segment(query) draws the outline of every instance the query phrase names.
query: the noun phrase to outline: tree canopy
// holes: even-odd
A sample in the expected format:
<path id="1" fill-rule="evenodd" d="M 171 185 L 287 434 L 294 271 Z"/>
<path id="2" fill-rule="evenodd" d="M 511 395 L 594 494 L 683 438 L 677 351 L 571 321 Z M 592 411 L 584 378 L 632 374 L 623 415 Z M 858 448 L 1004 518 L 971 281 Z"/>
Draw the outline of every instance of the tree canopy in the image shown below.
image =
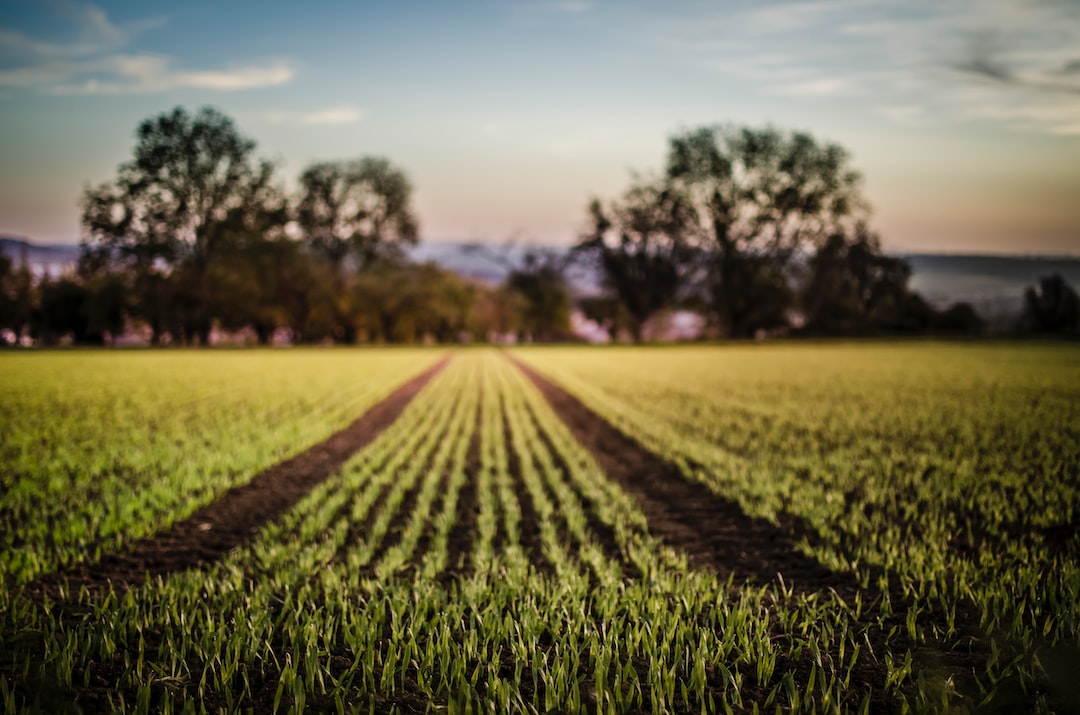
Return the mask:
<path id="1" fill-rule="evenodd" d="M 194 115 L 179 107 L 139 123 L 133 159 L 119 166 L 117 179 L 86 190 L 83 200 L 83 269 L 93 271 L 119 265 L 128 271 L 144 317 L 154 326 L 155 337 L 173 317 L 188 338 L 197 337 L 205 343 L 215 315 L 210 266 L 229 243 L 283 229 L 285 216 L 284 196 L 272 185 L 273 165 L 253 158 L 255 143 L 239 133 L 232 120 L 213 108 L 203 108 Z M 161 290 L 168 284 L 168 300 L 162 300 Z M 165 303 L 177 310 L 169 317 Z"/>
<path id="2" fill-rule="evenodd" d="M 702 249 L 704 294 L 714 319 L 725 333 L 740 338 L 784 325 L 794 257 L 824 244 L 831 237 L 840 236 L 849 241 L 866 212 L 866 204 L 859 191 L 860 175 L 850 167 L 848 153 L 839 145 L 819 141 L 802 132 L 784 133 L 772 127 L 759 128 L 720 126 L 692 130 L 671 139 L 665 181 L 689 205 L 688 240 Z"/>
<path id="3" fill-rule="evenodd" d="M 742 338 L 803 325 L 808 333 L 845 333 L 927 327 L 933 310 L 911 297 L 907 284 L 910 270 L 903 261 L 883 255 L 878 239 L 867 227 L 869 209 L 860 189 L 860 179 L 843 147 L 800 132 L 783 132 L 774 128 L 709 126 L 672 136 L 663 175 L 633 183 L 621 200 L 605 205 L 595 199 L 589 206 L 589 229 L 576 245 L 577 255 L 599 267 L 605 288 L 625 307 L 633 337 L 640 340 L 643 324 L 660 310 L 682 306 L 705 308 L 718 335 Z"/>
<path id="4" fill-rule="evenodd" d="M 475 246 L 507 270 L 498 287 L 460 277 L 436 265 L 411 263 L 405 250 L 420 240 L 409 177 L 385 158 L 371 156 L 311 164 L 302 171 L 294 196 L 277 185 L 274 165 L 255 156 L 256 145 L 223 113 L 208 107 L 191 114 L 181 106 L 139 123 L 132 159 L 119 165 L 115 179 L 86 189 L 82 201 L 83 236 L 78 271 L 56 279 L 32 276 L 27 266 L 0 259 L 0 326 L 5 343 L 29 333 L 46 341 L 104 342 L 135 326 L 149 329 L 152 340 L 207 344 L 213 328 L 299 342 L 411 341 L 474 339 L 558 340 L 571 338 L 571 312 L 576 308 L 605 326 L 612 338 L 643 339 L 647 322 L 666 309 L 689 308 L 707 315 L 713 335 L 741 338 L 767 333 L 862 334 L 897 331 L 978 331 L 983 323 L 970 305 L 959 304 L 940 312 L 908 288 L 910 268 L 903 260 L 885 255 L 868 222 L 869 210 L 846 150 L 801 132 L 723 125 L 692 129 L 671 137 L 663 172 L 636 178 L 617 199 L 588 203 L 588 225 L 569 255 L 535 249 L 515 261 Z M 1047 279 L 1025 296 L 1024 330 L 1054 330 L 1076 325 L 1076 294 L 1059 279 Z M 566 276 L 567 260 L 587 263 L 601 273 L 603 294 L 575 297 Z"/>
<path id="5" fill-rule="evenodd" d="M 410 206 L 412 187 L 405 174 L 383 158 L 365 157 L 347 162 L 322 162 L 311 165 L 300 175 L 301 195 L 296 214 L 297 223 L 312 248 L 338 268 L 349 256 L 361 267 L 379 257 L 400 256 L 403 247 L 417 244 L 419 223 Z"/>

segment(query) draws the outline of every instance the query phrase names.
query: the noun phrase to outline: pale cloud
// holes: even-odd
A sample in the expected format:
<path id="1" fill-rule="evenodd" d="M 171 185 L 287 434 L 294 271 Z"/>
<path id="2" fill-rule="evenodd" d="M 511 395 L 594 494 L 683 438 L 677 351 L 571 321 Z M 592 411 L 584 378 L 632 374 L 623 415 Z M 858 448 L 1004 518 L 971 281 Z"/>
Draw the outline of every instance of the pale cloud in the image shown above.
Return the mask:
<path id="1" fill-rule="evenodd" d="M 978 121 L 1003 124 L 1020 132 L 1071 133 L 1080 121 L 1076 100 L 1080 97 L 1080 8 L 1073 0 L 983 0 L 977 5 L 919 0 L 806 0 L 780 3 L 722 4 L 710 9 L 637 16 L 637 30 L 668 57 L 738 80 L 763 95 L 796 97 L 809 102 L 829 100 L 841 96 L 865 103 L 866 109 L 900 123 L 912 123 L 933 116 L 935 121 L 954 124 Z M 979 89 L 979 104 L 967 104 L 965 89 Z"/>
<path id="2" fill-rule="evenodd" d="M 909 104 L 907 105 L 889 105 L 883 106 L 878 109 L 879 113 L 898 124 L 909 125 L 919 124 L 925 120 L 926 116 L 926 110 L 923 106 L 916 104 Z"/>
<path id="3" fill-rule="evenodd" d="M 117 25 L 113 24 L 102 9 L 93 5 L 62 1 L 48 3 L 59 16 L 64 18 L 73 26 L 74 34 L 62 42 L 52 42 L 30 37 L 20 32 L 6 28 L 0 28 L 0 54 L 10 59 L 30 63 L 47 62 L 59 59 L 84 57 L 118 49 L 128 44 L 144 31 L 162 26 L 166 21 L 162 18 L 150 18 Z"/>
<path id="4" fill-rule="evenodd" d="M 1055 135 L 1072 136 L 1080 136 L 1080 97 L 1059 101 L 1049 98 L 1034 96 L 1029 96 L 1025 102 L 1007 103 L 994 96 L 984 96 L 980 99 L 973 99 L 964 110 L 965 119 L 976 121 L 992 121 L 1004 123 L 1018 130 L 1041 130 Z"/>
<path id="5" fill-rule="evenodd" d="M 50 94 L 67 95 L 150 94 L 177 89 L 202 89 L 218 91 L 240 90 L 279 85 L 289 82 L 294 75 L 293 69 L 283 62 L 277 61 L 225 70 L 195 71 L 172 70 L 170 59 L 161 55 L 141 54 L 137 55 L 118 55 L 76 64 L 69 63 L 56 70 L 54 79 L 59 79 L 59 75 L 85 77 L 81 81 L 57 83 L 45 81 L 43 91 Z M 6 84 L 0 75 L 0 85 Z"/>
<path id="6" fill-rule="evenodd" d="M 810 97 L 829 97 L 853 93 L 856 89 L 854 81 L 848 78 L 825 77 L 805 80 L 769 88 L 767 92 L 780 95 Z"/>
<path id="7" fill-rule="evenodd" d="M 275 110 L 264 112 L 259 117 L 264 121 L 274 124 L 334 125 L 341 125 L 355 123 L 363 119 L 365 115 L 364 110 L 351 105 L 344 105 L 307 112 Z"/>
<path id="8" fill-rule="evenodd" d="M 172 58 L 150 53 L 122 53 L 116 51 L 131 43 L 139 33 L 164 23 L 160 18 L 115 25 L 101 8 L 93 5 L 56 0 L 50 4 L 56 13 L 74 25 L 75 37 L 69 42 L 52 42 L 28 36 L 15 30 L 0 28 L 0 55 L 20 64 L 0 70 L 0 87 L 35 89 L 45 94 L 71 95 L 151 94 L 177 89 L 201 89 L 215 91 L 235 91 L 286 84 L 295 76 L 295 70 L 285 60 L 267 60 L 221 68 L 197 69 L 172 67 Z"/>
<path id="9" fill-rule="evenodd" d="M 301 122 L 307 124 L 333 125 L 354 123 L 363 118 L 364 114 L 362 110 L 352 107 L 339 107 L 303 114 L 301 117 Z"/>

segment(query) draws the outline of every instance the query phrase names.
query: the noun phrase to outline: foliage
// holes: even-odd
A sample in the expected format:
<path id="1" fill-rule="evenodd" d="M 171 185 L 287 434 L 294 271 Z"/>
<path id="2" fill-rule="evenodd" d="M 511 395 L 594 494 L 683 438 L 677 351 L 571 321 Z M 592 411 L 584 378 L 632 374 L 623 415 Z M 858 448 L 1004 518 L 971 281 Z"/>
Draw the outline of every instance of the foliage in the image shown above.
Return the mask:
<path id="1" fill-rule="evenodd" d="M 505 280 L 505 289 L 512 303 L 518 305 L 520 313 L 519 332 L 529 340 L 549 341 L 569 338 L 570 292 L 564 274 L 565 267 L 562 259 L 553 253 L 528 252 L 522 265 L 514 268 Z"/>
<path id="2" fill-rule="evenodd" d="M 119 166 L 117 179 L 86 191 L 83 201 L 83 266 L 86 271 L 108 266 L 122 266 L 130 273 L 138 307 L 147 308 L 146 318 L 158 336 L 171 308 L 185 339 L 206 343 L 215 314 L 213 289 L 208 274 L 225 246 L 254 232 L 261 235 L 284 228 L 284 199 L 272 184 L 273 170 L 271 163 L 253 161 L 254 142 L 241 135 L 230 118 L 209 107 L 192 116 L 180 107 L 139 124 L 133 159 Z M 164 294 L 158 290 L 163 282 L 171 284 Z M 180 273 L 177 281 L 170 281 L 171 270 Z"/>
<path id="3" fill-rule="evenodd" d="M 296 221 L 312 249 L 339 270 L 350 256 L 361 269 L 379 257 L 400 259 L 402 247 L 416 244 L 418 236 L 418 223 L 410 205 L 412 188 L 405 174 L 382 158 L 365 157 L 349 162 L 323 162 L 310 165 L 300 176 L 300 196 L 296 211 Z"/>
<path id="4" fill-rule="evenodd" d="M 598 199 L 592 202 L 589 209 L 591 220 L 590 232 L 574 247 L 576 257 L 592 261 L 600 270 L 604 285 L 617 299 L 625 310 L 633 340 L 640 342 L 644 323 L 656 312 L 674 305 L 685 289 L 692 272 L 693 242 L 689 227 L 692 220 L 691 208 L 682 194 L 661 183 L 640 183 L 630 188 L 619 203 L 613 203 L 606 211 Z"/>
<path id="5" fill-rule="evenodd" d="M 672 137 L 665 172 L 661 178 L 634 183 L 621 200 L 605 209 L 598 200 L 590 205 L 590 230 L 575 247 L 578 256 L 599 266 L 608 293 L 619 300 L 627 312 L 634 341 L 640 341 L 642 324 L 658 311 L 683 305 L 704 306 L 723 335 L 740 338 L 784 330 L 803 322 L 807 333 L 844 334 L 905 330 L 928 330 L 933 315 L 907 287 L 909 269 L 899 260 L 882 255 L 878 240 L 866 227 L 867 209 L 859 189 L 860 179 L 843 148 L 798 132 L 784 133 L 772 128 L 705 127 Z M 804 320 L 794 318 L 801 307 Z"/>
<path id="6" fill-rule="evenodd" d="M 1080 298 L 1072 287 L 1057 273 L 1041 279 L 1036 287 L 1029 287 L 1024 294 L 1024 305 L 1020 325 L 1022 332 L 1049 333 L 1076 332 L 1080 331 Z"/>
<path id="7" fill-rule="evenodd" d="M 837 144 L 820 143 L 807 134 L 797 132 L 786 134 L 772 128 L 708 127 L 672 137 L 665 176 L 687 201 L 693 216 L 690 238 L 707 254 L 705 269 L 706 293 L 717 321 L 731 336 L 744 337 L 779 326 L 784 287 L 789 283 L 791 262 L 798 252 L 821 246 L 831 236 L 850 236 L 866 210 L 859 189 L 860 176 L 848 166 L 848 153 Z"/>

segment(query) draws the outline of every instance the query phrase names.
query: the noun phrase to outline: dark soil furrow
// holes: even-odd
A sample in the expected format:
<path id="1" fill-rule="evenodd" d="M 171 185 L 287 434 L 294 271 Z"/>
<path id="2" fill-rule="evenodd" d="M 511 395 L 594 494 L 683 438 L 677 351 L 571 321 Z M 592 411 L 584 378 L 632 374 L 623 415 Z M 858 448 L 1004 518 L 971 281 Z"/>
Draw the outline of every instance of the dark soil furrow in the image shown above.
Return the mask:
<path id="1" fill-rule="evenodd" d="M 426 437 L 435 443 L 422 466 L 412 478 L 413 482 L 409 485 L 369 561 L 361 567 L 360 574 L 368 576 L 377 576 L 379 562 L 392 549 L 399 546 L 407 546 L 404 541 L 411 524 L 417 519 L 421 520 L 420 532 L 407 555 L 411 568 L 419 568 L 422 557 L 429 548 L 435 528 L 434 518 L 448 493 L 448 485 L 455 467 L 456 457 L 454 451 L 445 447 L 456 443 L 467 429 L 459 418 L 461 406 L 451 407 L 449 418 L 437 432 Z M 430 479 L 434 479 L 434 493 L 424 513 L 417 513 L 417 507 L 423 507 L 420 497 Z M 346 557 L 348 549 L 343 548 L 339 553 Z M 373 509 L 371 514 L 378 514 L 377 510 Z"/>
<path id="2" fill-rule="evenodd" d="M 67 570 L 48 575 L 32 586 L 52 592 L 65 582 L 74 587 L 98 588 L 111 585 L 122 588 L 141 583 L 148 575 L 152 578 L 213 563 L 230 551 L 252 540 L 262 526 L 278 518 L 393 423 L 413 398 L 450 360 L 446 357 L 402 386 L 347 427 L 324 441 L 293 457 L 258 474 L 245 484 L 231 489 L 210 504 L 164 530 L 137 542 L 128 553 L 107 555 L 95 563 L 84 563 Z"/>
<path id="3" fill-rule="evenodd" d="M 539 517 L 532 502 L 531 495 L 524 481 L 518 456 L 513 446 L 510 425 L 507 418 L 506 405 L 503 403 L 502 424 L 508 462 L 508 471 L 514 486 L 513 490 L 517 497 L 521 516 L 518 526 L 520 544 L 527 557 L 539 572 L 550 575 L 555 573 L 554 566 L 548 560 L 543 552 Z"/>
<path id="4" fill-rule="evenodd" d="M 535 370 L 511 357 L 512 361 L 532 380 L 577 440 L 590 451 L 605 474 L 634 496 L 646 517 L 651 534 L 686 554 L 690 566 L 709 569 L 724 579 L 733 574 L 737 582 L 747 578 L 765 585 L 782 574 L 784 585 L 798 593 L 820 593 L 832 589 L 850 604 L 859 588 L 851 575 L 831 571 L 795 550 L 794 542 L 808 532 L 807 527 L 790 519 L 787 528 L 745 515 L 737 504 L 712 493 L 705 485 L 687 480 L 678 468 L 645 449 Z M 869 689 L 885 680 L 884 665 L 868 654 L 861 655 L 852 673 L 853 680 Z M 886 630 L 870 623 L 871 616 L 864 614 L 862 623 L 877 653 L 888 650 Z M 871 711 L 883 711 L 882 690 L 874 690 L 871 699 Z M 903 594 L 894 592 L 894 603 L 902 602 Z"/>
<path id="5" fill-rule="evenodd" d="M 376 565 L 389 549 L 400 542 L 402 536 L 413 516 L 413 511 L 428 471 L 432 468 L 430 462 L 436 458 L 437 446 L 429 457 L 429 462 L 419 472 L 399 503 L 380 541 L 372 552 L 369 560 L 360 569 L 361 575 L 374 576 Z M 383 509 L 388 508 L 386 504 L 388 496 L 393 490 L 393 484 L 388 484 L 359 527 L 354 530 L 350 529 L 349 537 L 339 550 L 337 558 L 344 562 L 349 551 L 359 543 L 360 539 L 367 537 L 377 516 Z M 446 480 L 447 465 L 441 470 L 438 478 L 441 484 Z"/>
<path id="6" fill-rule="evenodd" d="M 347 503 L 339 514 L 349 521 L 346 533 L 331 562 L 333 564 L 345 563 L 349 553 L 372 529 L 385 504 L 394 490 L 394 481 L 382 481 L 376 477 L 365 488 L 378 490 L 375 496 L 368 506 L 363 516 L 354 520 L 352 513 L 356 505 L 356 501 L 366 497 L 363 491 L 358 491 L 354 498 Z M 392 457 L 374 469 L 383 472 L 400 470 L 400 461 Z M 427 453 L 425 460 L 431 460 L 438 446 L 432 445 Z M 413 449 L 420 451 L 424 443 L 410 443 Z M 397 449 L 401 450 L 401 445 L 397 445 Z M 331 526 L 336 522 L 338 514 Z"/>
<path id="7" fill-rule="evenodd" d="M 472 559 L 474 543 L 477 533 L 477 525 L 479 510 L 479 503 L 477 493 L 477 478 L 480 467 L 480 436 L 482 428 L 481 412 L 478 407 L 475 429 L 470 440 L 464 467 L 466 480 L 459 491 L 454 524 L 447 537 L 447 556 L 444 573 L 440 575 L 440 579 L 458 578 L 468 573 L 473 567 Z"/>
<path id="8" fill-rule="evenodd" d="M 430 511 L 423 520 L 423 526 L 411 552 L 409 568 L 411 572 L 418 572 L 422 569 L 425 556 L 430 550 L 437 529 L 434 516 L 440 513 L 443 505 L 450 495 L 450 484 L 451 474 L 454 466 L 452 462 L 445 465 L 438 478 L 439 486 L 437 496 L 432 502 Z M 403 530 L 408 528 L 407 524 L 415 518 L 410 509 L 409 518 Z M 402 542 L 399 534 L 398 543 Z"/>
<path id="9" fill-rule="evenodd" d="M 685 553 L 691 565 L 710 569 L 725 578 L 734 572 L 736 579 L 750 578 L 760 583 L 772 582 L 781 573 L 786 585 L 802 592 L 824 591 L 831 587 L 846 597 L 853 594 L 854 585 L 848 576 L 830 571 L 817 562 L 797 552 L 793 546 L 803 529 L 782 527 L 745 515 L 737 504 L 714 493 L 705 486 L 686 479 L 676 466 L 666 462 L 623 434 L 568 393 L 528 366 L 511 358 L 540 391 L 577 440 L 591 452 L 604 472 L 637 500 L 648 521 L 650 532 L 667 544 Z"/>
<path id="10" fill-rule="evenodd" d="M 537 416 L 530 410 L 530 415 L 543 448 L 547 450 L 555 467 L 565 476 L 564 481 L 575 496 L 585 517 L 587 532 L 610 560 L 619 564 L 625 576 L 634 579 L 641 578 L 641 572 L 622 550 L 615 528 L 601 519 L 594 509 L 592 503 L 569 476 L 572 472 L 572 467 L 556 448 L 551 436 L 541 425 Z"/>

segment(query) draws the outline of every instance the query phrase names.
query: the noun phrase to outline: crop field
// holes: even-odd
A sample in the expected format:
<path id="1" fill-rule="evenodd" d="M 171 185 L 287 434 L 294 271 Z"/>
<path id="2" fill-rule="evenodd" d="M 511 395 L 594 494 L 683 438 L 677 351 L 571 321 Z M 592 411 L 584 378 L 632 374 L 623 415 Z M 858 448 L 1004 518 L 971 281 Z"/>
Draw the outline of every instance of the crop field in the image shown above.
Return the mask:
<path id="1" fill-rule="evenodd" d="M 1080 352 L 1078 346 L 913 343 L 789 344 L 704 347 L 104 352 L 0 354 L 0 457 L 6 466 L 0 480 L 0 700 L 4 712 L 960 712 L 1075 712 L 1080 645 Z"/>

